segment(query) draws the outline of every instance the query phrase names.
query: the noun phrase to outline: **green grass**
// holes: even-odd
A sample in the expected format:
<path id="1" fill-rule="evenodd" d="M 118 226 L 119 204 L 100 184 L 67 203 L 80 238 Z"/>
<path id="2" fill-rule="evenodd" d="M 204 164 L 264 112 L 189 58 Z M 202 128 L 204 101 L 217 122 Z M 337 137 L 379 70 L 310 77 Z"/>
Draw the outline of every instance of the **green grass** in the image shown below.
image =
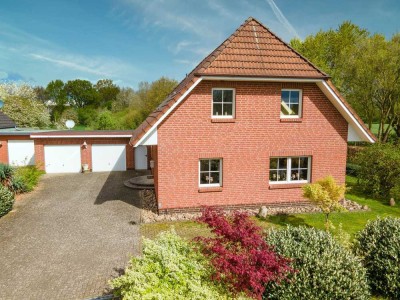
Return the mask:
<path id="1" fill-rule="evenodd" d="M 336 228 L 341 223 L 344 231 L 348 233 L 353 237 L 357 231 L 361 230 L 369 220 L 373 220 L 379 217 L 393 216 L 394 217 L 400 217 L 400 206 L 398 203 L 393 207 L 389 206 L 387 201 L 374 199 L 364 194 L 356 188 L 356 177 L 347 176 L 346 180 L 347 186 L 351 188 L 345 197 L 362 205 L 367 205 L 370 209 L 370 211 L 334 213 L 329 217 Z M 264 228 L 277 227 L 283 227 L 289 224 L 295 226 L 300 225 L 314 227 L 320 229 L 324 229 L 324 217 L 322 213 L 310 213 L 308 214 L 294 214 L 270 216 L 263 220 L 253 217 L 258 225 Z M 168 229 L 174 227 L 178 234 L 189 239 L 199 235 L 205 235 L 209 234 L 209 230 L 205 226 L 192 221 L 179 222 L 166 222 L 147 224 L 141 225 L 142 235 L 148 238 L 154 238 L 160 232 Z"/>
<path id="2" fill-rule="evenodd" d="M 80 131 L 86 130 L 90 129 L 85 125 L 82 125 L 78 124 L 74 126 L 73 130 Z"/>
<path id="3" fill-rule="evenodd" d="M 378 134 L 379 127 L 379 123 L 373 123 L 370 130 L 371 130 L 372 133 L 377 136 Z M 392 129 L 391 128 L 390 134 L 395 134 L 395 131 Z M 385 124 L 385 129 L 387 128 L 388 124 Z"/>

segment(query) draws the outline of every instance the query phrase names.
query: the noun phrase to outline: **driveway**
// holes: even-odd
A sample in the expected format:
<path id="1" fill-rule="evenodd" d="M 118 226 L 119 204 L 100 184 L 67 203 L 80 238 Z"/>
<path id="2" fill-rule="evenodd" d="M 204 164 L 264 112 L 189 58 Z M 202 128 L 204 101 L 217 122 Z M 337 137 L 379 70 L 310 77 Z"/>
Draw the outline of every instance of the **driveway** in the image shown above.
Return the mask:
<path id="1" fill-rule="evenodd" d="M 84 299 L 102 295 L 108 285 L 107 281 L 124 269 L 131 255 L 139 252 L 139 225 L 140 215 L 139 206 L 140 200 L 138 191 L 128 189 L 123 185 L 123 181 L 136 175 L 135 170 L 125 172 L 97 173 L 62 175 L 45 175 L 36 191 L 22 197 L 16 203 L 14 211 L 0 219 L 0 299 Z"/>

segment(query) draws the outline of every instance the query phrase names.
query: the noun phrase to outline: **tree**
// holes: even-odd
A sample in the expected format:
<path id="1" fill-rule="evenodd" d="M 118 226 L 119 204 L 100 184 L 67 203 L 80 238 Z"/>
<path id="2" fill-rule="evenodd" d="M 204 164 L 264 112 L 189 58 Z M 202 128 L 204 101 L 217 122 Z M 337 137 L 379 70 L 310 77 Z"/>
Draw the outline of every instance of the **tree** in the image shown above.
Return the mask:
<path id="1" fill-rule="evenodd" d="M 26 84 L 19 85 L 12 83 L 0 83 L 0 97 L 4 102 L 3 112 L 9 116 L 20 127 L 34 127 L 45 128 L 50 125 L 50 116 L 48 111 L 44 104 L 37 100 L 37 96 L 35 90 L 30 86 Z"/>
<path id="2" fill-rule="evenodd" d="M 327 176 L 327 177 L 316 182 L 311 184 L 306 184 L 303 188 L 303 197 L 308 199 L 319 207 L 325 215 L 325 222 L 326 230 L 329 231 L 331 226 L 329 219 L 330 214 L 335 211 L 341 211 L 345 208 L 338 202 L 344 198 L 345 189 L 346 191 L 345 185 L 338 185 L 332 176 Z"/>
<path id="3" fill-rule="evenodd" d="M 121 88 L 119 92 L 116 97 L 116 99 L 112 104 L 112 111 L 116 112 L 121 111 L 124 109 L 128 108 L 134 104 L 134 102 L 138 102 L 137 97 L 138 99 L 138 96 L 132 88 L 126 87 L 128 88 Z"/>
<path id="4" fill-rule="evenodd" d="M 97 105 L 99 102 L 99 95 L 97 91 L 93 86 L 93 85 L 90 81 L 78 79 L 68 81 L 65 85 L 65 89 L 70 104 L 74 107 L 81 108 L 91 105 Z"/>
<path id="5" fill-rule="evenodd" d="M 47 98 L 51 103 L 50 103 L 49 107 L 52 107 L 52 115 L 53 121 L 57 122 L 60 117 L 63 113 L 67 106 L 68 102 L 67 93 L 65 89 L 65 85 L 63 81 L 58 79 L 59 80 L 52 81 L 48 83 L 45 90 Z"/>
<path id="6" fill-rule="evenodd" d="M 293 271 L 289 266 L 289 260 L 276 254 L 270 246 L 265 241 L 261 233 L 262 229 L 256 225 L 251 221 L 246 213 L 235 211 L 230 216 L 226 216 L 222 211 L 210 208 L 205 208 L 199 221 L 208 225 L 214 235 L 213 237 L 198 237 L 196 240 L 200 242 L 202 246 L 203 254 L 210 259 L 215 269 L 215 274 L 213 274 L 213 280 L 224 283 L 233 293 L 238 294 L 244 292 L 249 296 L 254 298 L 261 299 L 267 283 L 274 282 L 279 282 L 285 279 L 287 275 Z"/>
<path id="7" fill-rule="evenodd" d="M 115 85 L 111 79 L 100 79 L 102 80 L 98 80 L 94 87 L 97 91 L 99 95 L 99 103 L 101 107 L 105 107 L 110 110 L 114 101 L 115 103 L 118 93 L 119 95 L 120 89 L 117 85 Z"/>

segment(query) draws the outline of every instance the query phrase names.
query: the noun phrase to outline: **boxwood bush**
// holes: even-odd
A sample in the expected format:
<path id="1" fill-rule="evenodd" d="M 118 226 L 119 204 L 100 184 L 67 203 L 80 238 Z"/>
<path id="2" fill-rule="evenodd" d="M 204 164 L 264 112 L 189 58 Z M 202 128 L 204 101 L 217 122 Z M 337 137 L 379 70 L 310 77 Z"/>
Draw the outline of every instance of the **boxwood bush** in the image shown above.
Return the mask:
<path id="1" fill-rule="evenodd" d="M 355 253 L 362 257 L 364 265 L 367 269 L 368 278 L 373 291 L 393 299 L 400 299 L 400 218 L 385 218 L 368 222 L 365 228 L 356 235 L 355 248 Z"/>
<path id="2" fill-rule="evenodd" d="M 283 281 L 279 284 L 273 283 L 267 285 L 263 299 L 306 299 L 310 300 L 317 299 L 369 299 L 369 289 L 366 276 L 366 271 L 362 265 L 361 261 L 348 250 L 342 247 L 329 233 L 312 228 L 302 227 L 287 227 L 286 229 L 280 230 L 270 230 L 267 235 L 266 240 L 270 245 L 274 246 L 277 253 L 292 259 L 292 267 L 298 271 L 289 276 L 289 282 Z"/>
<path id="3" fill-rule="evenodd" d="M 5 215 L 10 211 L 11 211 L 13 206 L 14 200 L 14 194 L 6 187 L 2 185 L 0 185 L 0 217 L 1 217 Z"/>
<path id="4" fill-rule="evenodd" d="M 115 279 L 110 283 L 115 292 L 116 296 L 126 299 L 200 299 L 232 299 L 223 287 L 210 279 L 211 277 L 212 267 L 202 254 L 197 250 L 188 242 L 180 237 L 173 231 L 163 232 L 154 240 L 144 240 L 143 249 L 143 253 L 141 257 L 133 257 L 124 275 Z"/>

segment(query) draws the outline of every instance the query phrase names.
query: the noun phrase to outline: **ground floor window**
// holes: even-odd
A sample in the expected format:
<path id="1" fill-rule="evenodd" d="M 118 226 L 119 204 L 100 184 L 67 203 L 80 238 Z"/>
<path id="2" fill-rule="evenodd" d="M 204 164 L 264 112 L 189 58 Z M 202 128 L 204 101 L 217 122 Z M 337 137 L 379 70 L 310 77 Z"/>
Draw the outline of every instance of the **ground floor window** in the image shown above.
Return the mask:
<path id="1" fill-rule="evenodd" d="M 270 183 L 300 182 L 310 182 L 311 157 L 303 156 L 299 157 L 276 157 L 270 158 L 270 164 L 269 179 Z"/>
<path id="2" fill-rule="evenodd" d="M 217 186 L 221 186 L 222 184 L 222 159 L 214 158 L 216 159 L 200 159 L 199 162 L 199 186 L 204 187 Z"/>

